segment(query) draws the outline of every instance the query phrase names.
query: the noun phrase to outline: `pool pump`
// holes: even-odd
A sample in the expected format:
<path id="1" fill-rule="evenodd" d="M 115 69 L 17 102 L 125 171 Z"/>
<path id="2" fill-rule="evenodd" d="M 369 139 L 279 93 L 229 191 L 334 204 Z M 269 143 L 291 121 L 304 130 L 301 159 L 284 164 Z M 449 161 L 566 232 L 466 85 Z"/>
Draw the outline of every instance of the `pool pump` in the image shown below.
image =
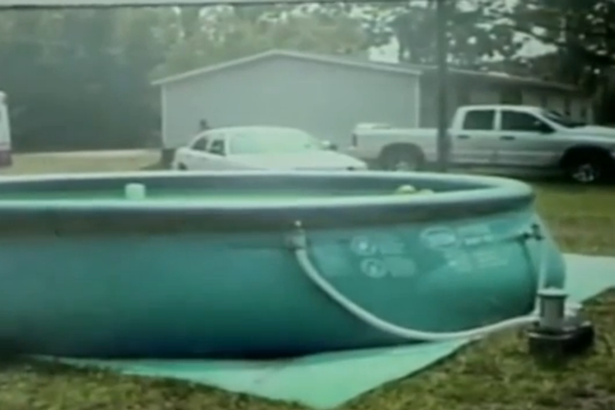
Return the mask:
<path id="1" fill-rule="evenodd" d="M 569 308 L 566 313 L 566 305 L 567 293 L 562 289 L 551 288 L 541 290 L 538 295 L 538 321 L 531 326 L 527 332 L 529 353 L 539 357 L 560 358 L 584 353 L 593 346 L 595 335 L 594 328 L 591 322 L 583 318 L 580 312 L 580 307 L 571 312 Z"/>

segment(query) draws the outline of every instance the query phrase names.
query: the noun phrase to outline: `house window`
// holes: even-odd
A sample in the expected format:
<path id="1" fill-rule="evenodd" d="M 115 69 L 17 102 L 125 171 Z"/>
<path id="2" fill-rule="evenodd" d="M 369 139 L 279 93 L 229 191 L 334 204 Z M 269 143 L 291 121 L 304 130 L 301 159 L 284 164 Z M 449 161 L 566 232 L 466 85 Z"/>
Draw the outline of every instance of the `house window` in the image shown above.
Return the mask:
<path id="1" fill-rule="evenodd" d="M 523 103 L 522 92 L 520 88 L 505 88 L 500 91 L 500 103 L 503 104 L 520 105 Z"/>

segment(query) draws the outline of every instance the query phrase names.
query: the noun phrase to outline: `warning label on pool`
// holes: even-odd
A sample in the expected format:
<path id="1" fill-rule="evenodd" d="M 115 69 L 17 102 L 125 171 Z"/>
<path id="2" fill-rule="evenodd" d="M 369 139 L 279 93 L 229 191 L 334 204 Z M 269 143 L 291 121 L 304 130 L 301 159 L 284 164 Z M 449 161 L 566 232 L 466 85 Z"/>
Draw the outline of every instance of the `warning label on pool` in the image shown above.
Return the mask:
<path id="1" fill-rule="evenodd" d="M 469 224 L 454 226 L 440 225 L 428 227 L 418 232 L 412 227 L 385 232 L 379 231 L 356 235 L 345 243 L 348 259 L 344 263 L 351 263 L 355 266 L 354 271 L 364 277 L 375 279 L 386 278 L 418 278 L 431 272 L 444 270 L 453 273 L 469 274 L 492 270 L 509 264 L 514 253 L 511 248 L 516 246 L 514 242 L 498 240 L 489 224 Z"/>
<path id="2" fill-rule="evenodd" d="M 381 234 L 375 234 L 377 235 L 363 236 L 355 236 L 350 242 L 350 249 L 355 255 L 365 257 L 372 256 L 377 254 L 386 255 L 401 255 L 405 253 L 406 247 L 404 241 L 399 237 L 395 235 Z"/>
<path id="3" fill-rule="evenodd" d="M 427 228 L 420 233 L 420 243 L 430 250 L 435 251 L 443 257 L 447 266 L 456 272 L 463 273 L 505 266 L 509 263 L 511 255 L 510 248 L 511 244 L 498 243 L 489 224 L 474 224 L 457 227 L 439 226 Z"/>
<path id="4" fill-rule="evenodd" d="M 380 259 L 373 258 L 364 259 L 361 263 L 361 271 L 367 276 L 371 278 L 375 278 L 376 279 L 385 277 L 389 273 L 387 268 L 384 264 Z"/>
<path id="5" fill-rule="evenodd" d="M 350 245 L 352 252 L 358 256 L 372 256 L 374 255 L 379 251 L 375 244 L 371 241 L 369 237 L 365 236 L 356 236 L 351 240 Z"/>
<path id="6" fill-rule="evenodd" d="M 370 278 L 377 279 L 386 277 L 399 278 L 413 277 L 417 271 L 417 264 L 409 254 L 413 252 L 408 249 L 403 237 L 399 235 L 380 233 L 369 235 L 362 235 L 353 237 L 350 242 L 349 247 L 353 255 L 360 257 L 359 268 L 363 275 Z"/>
<path id="7" fill-rule="evenodd" d="M 429 249 L 444 251 L 453 248 L 457 248 L 460 243 L 457 233 L 452 229 L 448 227 L 439 226 L 430 228 L 423 231 L 420 236 L 421 243 Z"/>

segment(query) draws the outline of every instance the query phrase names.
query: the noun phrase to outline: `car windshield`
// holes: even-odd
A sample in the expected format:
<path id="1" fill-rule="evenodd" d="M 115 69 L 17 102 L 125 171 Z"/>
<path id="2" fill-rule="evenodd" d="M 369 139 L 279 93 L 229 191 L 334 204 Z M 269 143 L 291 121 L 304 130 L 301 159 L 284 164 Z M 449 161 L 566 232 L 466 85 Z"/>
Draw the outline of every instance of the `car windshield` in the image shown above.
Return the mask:
<path id="1" fill-rule="evenodd" d="M 304 132 L 298 130 L 288 129 L 270 129 L 260 129 L 248 130 L 231 133 L 230 142 L 230 155 L 256 154 L 275 153 L 298 153 L 312 151 L 324 150 L 323 144 L 315 138 Z"/>
<path id="2" fill-rule="evenodd" d="M 543 116 L 548 119 L 563 127 L 570 128 L 579 127 L 585 125 L 585 123 L 580 121 L 573 120 L 555 111 L 551 110 L 543 110 L 542 113 Z"/>

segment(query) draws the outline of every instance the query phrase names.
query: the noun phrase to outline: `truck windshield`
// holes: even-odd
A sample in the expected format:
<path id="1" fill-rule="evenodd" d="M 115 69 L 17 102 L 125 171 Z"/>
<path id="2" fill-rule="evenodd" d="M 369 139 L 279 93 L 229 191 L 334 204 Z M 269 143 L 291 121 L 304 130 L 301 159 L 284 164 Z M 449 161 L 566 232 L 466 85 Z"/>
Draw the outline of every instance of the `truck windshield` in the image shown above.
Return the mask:
<path id="1" fill-rule="evenodd" d="M 580 127 L 586 125 L 584 122 L 576 121 L 564 116 L 556 111 L 548 110 L 543 110 L 542 115 L 546 118 L 556 123 L 561 126 L 568 128 Z"/>

